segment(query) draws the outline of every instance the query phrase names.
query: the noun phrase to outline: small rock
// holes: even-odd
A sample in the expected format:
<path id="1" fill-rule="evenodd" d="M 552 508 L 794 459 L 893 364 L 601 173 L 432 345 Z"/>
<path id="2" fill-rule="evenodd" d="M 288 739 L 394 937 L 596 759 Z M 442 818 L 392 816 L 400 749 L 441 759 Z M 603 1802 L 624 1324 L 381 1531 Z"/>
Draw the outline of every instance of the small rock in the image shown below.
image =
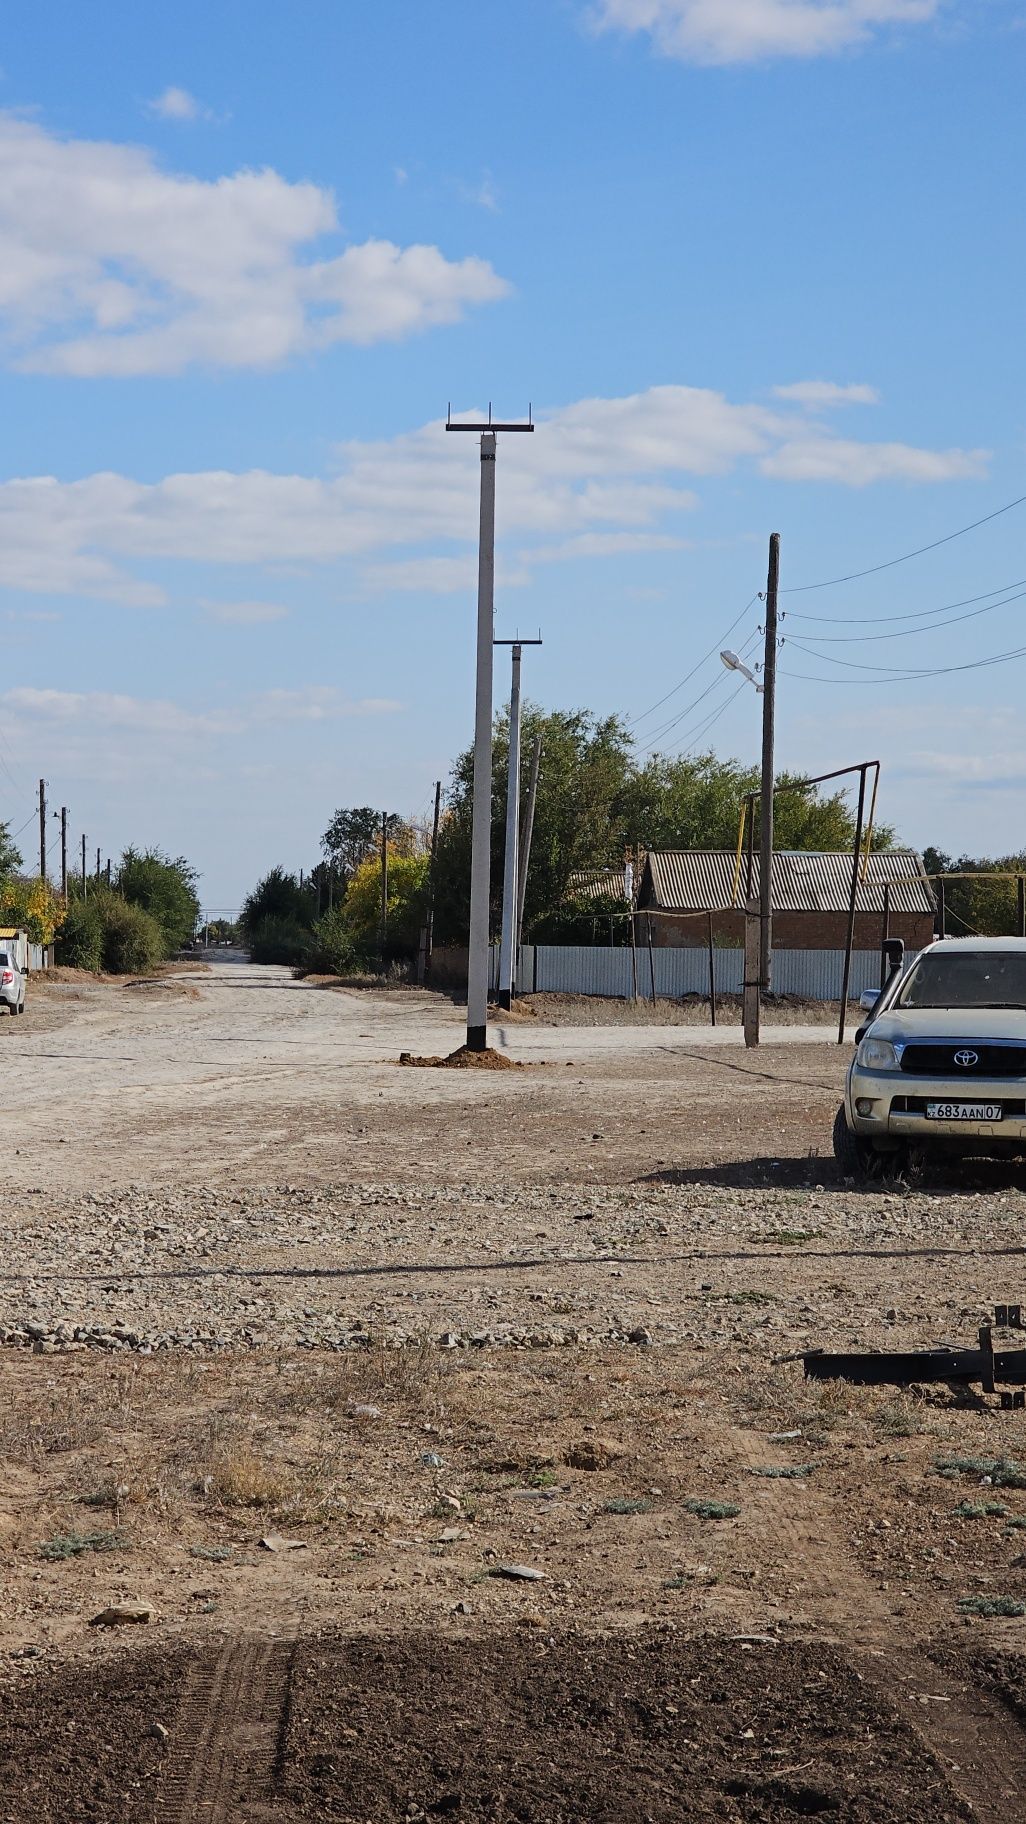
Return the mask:
<path id="1" fill-rule="evenodd" d="M 441 1532 L 440 1537 L 441 1542 L 446 1543 L 451 1543 L 459 1541 L 463 1536 L 461 1529 L 454 1527 L 447 1527 Z"/>
<path id="2" fill-rule="evenodd" d="M 148 1605 L 124 1602 L 108 1606 L 91 1619 L 89 1625 L 95 1627 L 111 1627 L 124 1625 L 149 1623 L 153 1611 Z"/>
<path id="3" fill-rule="evenodd" d="M 640 1346 L 651 1346 L 653 1339 L 651 1332 L 639 1325 L 629 1332 L 628 1339 L 631 1343 Z"/>
<path id="4" fill-rule="evenodd" d="M 352 1417 L 368 1420 L 375 1420 L 381 1418 L 381 1411 L 378 1407 L 368 1404 L 356 1404 L 351 1409 Z"/>
<path id="5" fill-rule="evenodd" d="M 437 1451 L 427 1451 L 421 1454 L 421 1463 L 426 1467 L 440 1469 L 444 1467 L 444 1462 L 442 1457 Z"/>
<path id="6" fill-rule="evenodd" d="M 489 1567 L 488 1576 L 511 1580 L 532 1582 L 544 1580 L 545 1574 L 538 1570 L 524 1565 L 504 1563 Z"/>
<path id="7" fill-rule="evenodd" d="M 150 1726 L 148 1733 L 150 1737 L 161 1743 L 167 1743 L 170 1733 L 167 1727 L 158 1722 L 153 1722 Z"/>
<path id="8" fill-rule="evenodd" d="M 271 1533 L 261 1539 L 260 1543 L 263 1548 L 271 1552 L 282 1552 L 307 1548 L 307 1541 L 287 1538 L 277 1533 Z"/>

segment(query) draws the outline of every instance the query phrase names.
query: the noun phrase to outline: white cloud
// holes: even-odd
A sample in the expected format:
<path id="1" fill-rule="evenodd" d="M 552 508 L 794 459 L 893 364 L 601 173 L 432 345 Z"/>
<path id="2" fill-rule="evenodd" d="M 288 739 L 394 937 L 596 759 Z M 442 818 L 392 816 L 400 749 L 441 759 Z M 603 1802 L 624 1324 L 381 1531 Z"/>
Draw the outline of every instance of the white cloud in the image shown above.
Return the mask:
<path id="1" fill-rule="evenodd" d="M 598 30 L 618 29 L 629 33 L 646 32 L 664 55 L 695 64 L 724 65 L 777 57 L 812 57 L 835 53 L 861 45 L 885 28 L 927 23 L 939 14 L 943 0 L 598 0 L 590 16 Z"/>
<path id="2" fill-rule="evenodd" d="M 223 601 L 204 599 L 201 604 L 210 619 L 227 624 L 242 625 L 257 625 L 277 622 L 289 616 L 289 609 L 282 604 L 257 600 Z"/>
<path id="3" fill-rule="evenodd" d="M 157 735 L 207 735 L 237 732 L 241 725 L 237 718 L 216 714 L 201 714 L 162 699 L 142 699 L 120 694 L 100 692 L 67 692 L 54 689 L 22 686 L 6 691 L 0 701 L 13 717 L 60 724 L 77 724 L 100 729 L 141 730 Z"/>
<path id="4" fill-rule="evenodd" d="M 532 562 L 552 562 L 683 549 L 687 547 L 688 541 L 670 534 L 625 532 L 595 532 L 579 534 L 555 544 L 534 547 L 526 554 Z"/>
<path id="5" fill-rule="evenodd" d="M 478 511 L 476 438 L 450 435 L 436 422 L 386 441 L 350 441 L 338 450 L 339 473 L 326 478 L 255 471 L 185 473 L 148 484 L 105 472 L 67 483 L 44 477 L 0 483 L 0 585 L 47 594 L 75 593 L 144 606 L 163 602 L 163 590 L 132 567 L 153 562 L 186 561 L 239 565 L 314 565 L 356 559 L 366 588 L 426 588 L 438 594 L 473 586 Z M 684 477 L 728 475 L 747 464 L 776 479 L 863 486 L 875 481 L 937 482 L 980 476 L 986 453 L 843 440 L 810 425 L 804 410 L 733 402 L 710 390 L 667 385 L 624 398 L 583 400 L 544 414 L 534 435 L 499 438 L 500 534 L 518 545 L 514 575 L 535 560 L 643 548 L 643 542 L 677 537 L 673 521 L 697 506 Z"/>
<path id="6" fill-rule="evenodd" d="M 498 192 L 491 173 L 485 170 L 477 182 L 471 184 L 461 183 L 457 185 L 458 192 L 463 200 L 491 213 L 499 213 L 499 203 Z"/>
<path id="7" fill-rule="evenodd" d="M 397 700 L 385 698 L 348 699 L 337 688 L 326 686 L 310 686 L 299 689 L 278 688 L 263 692 L 253 703 L 253 714 L 258 720 L 287 722 L 332 720 L 343 717 L 361 717 L 396 713 L 403 707 Z"/>
<path id="8" fill-rule="evenodd" d="M 506 296 L 509 288 L 487 262 L 474 256 L 450 262 L 437 247 L 372 240 L 337 251 L 339 223 L 332 193 L 308 181 L 291 183 L 272 170 L 244 171 L 211 182 L 163 171 L 146 149 L 103 142 L 63 140 L 31 121 L 0 110 L 0 326 L 9 349 L 23 368 L 78 376 L 172 374 L 195 364 L 265 368 L 342 341 L 364 346 L 458 321 L 471 307 Z M 337 247 L 320 250 L 325 237 L 333 237 Z"/>
<path id="9" fill-rule="evenodd" d="M 853 384 L 841 385 L 830 381 L 808 380 L 774 387 L 772 391 L 775 398 L 803 406 L 812 411 L 827 409 L 848 405 L 874 405 L 880 402 L 880 394 L 876 388 L 865 384 Z"/>
<path id="10" fill-rule="evenodd" d="M 897 443 L 866 444 L 818 434 L 786 441 L 759 462 L 762 473 L 773 478 L 792 481 L 838 482 L 848 486 L 860 487 L 882 481 L 939 482 L 962 479 L 979 479 L 985 474 L 990 452 L 983 450 L 963 450 L 931 451 Z"/>
<path id="11" fill-rule="evenodd" d="M 73 692 L 20 685 L 0 695 L 7 724 L 43 723 L 86 732 L 139 731 L 153 737 L 239 736 L 262 724 L 328 720 L 393 714 L 403 707 L 398 701 L 384 698 L 349 699 L 337 688 L 318 686 L 269 690 L 222 709 L 198 711 L 171 701 L 104 692 Z"/>
<path id="12" fill-rule="evenodd" d="M 199 101 L 187 89 L 170 84 L 161 94 L 151 99 L 146 105 L 149 113 L 160 118 L 177 122 L 192 122 L 200 119 L 209 120 L 213 118 L 212 111 Z"/>

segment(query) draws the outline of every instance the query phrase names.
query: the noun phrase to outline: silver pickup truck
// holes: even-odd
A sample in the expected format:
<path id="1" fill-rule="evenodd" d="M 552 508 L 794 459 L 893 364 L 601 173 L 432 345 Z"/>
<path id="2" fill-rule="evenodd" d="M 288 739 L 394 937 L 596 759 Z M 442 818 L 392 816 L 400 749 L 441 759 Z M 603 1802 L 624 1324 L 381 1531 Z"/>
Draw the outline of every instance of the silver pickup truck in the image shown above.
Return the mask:
<path id="1" fill-rule="evenodd" d="M 1026 939 L 967 938 L 938 940 L 893 976 L 879 996 L 862 996 L 868 1017 L 856 1035 L 857 1046 L 834 1127 L 834 1154 L 844 1175 L 863 1176 L 885 1165 L 896 1170 L 911 1148 L 928 1148 L 964 1154 L 1026 1155 Z"/>

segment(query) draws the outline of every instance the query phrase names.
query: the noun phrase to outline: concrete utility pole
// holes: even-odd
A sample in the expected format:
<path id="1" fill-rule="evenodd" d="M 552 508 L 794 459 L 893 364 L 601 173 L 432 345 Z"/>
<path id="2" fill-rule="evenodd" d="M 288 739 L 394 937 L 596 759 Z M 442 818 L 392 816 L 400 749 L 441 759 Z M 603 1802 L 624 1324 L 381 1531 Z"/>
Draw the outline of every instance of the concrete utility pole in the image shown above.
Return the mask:
<path id="1" fill-rule="evenodd" d="M 495 505 L 496 432 L 533 432 L 533 422 L 497 424 L 489 418 L 487 423 L 452 422 L 450 410 L 446 430 L 479 433 L 481 462 L 478 589 L 470 917 L 468 972 L 467 1050 L 480 1051 L 487 1049 L 487 1019 L 489 976 L 490 874 Z"/>
<path id="2" fill-rule="evenodd" d="M 63 898 L 67 901 L 68 893 L 68 861 L 67 850 L 68 816 L 67 807 L 62 807 L 60 812 L 61 830 L 61 889 Z"/>
<path id="3" fill-rule="evenodd" d="M 521 661 L 523 644 L 541 644 L 540 638 L 536 640 L 495 641 L 496 645 L 510 644 L 512 648 L 512 679 L 509 719 L 508 762 L 503 896 L 499 970 L 498 1005 L 504 1009 L 510 1008 L 516 991 L 517 957 L 517 919 L 519 862 L 521 739 Z"/>
<path id="4" fill-rule="evenodd" d="M 523 941 L 523 927 L 526 887 L 532 842 L 534 820 L 542 747 L 542 737 L 539 732 L 534 739 L 530 774 L 518 861 L 516 933 L 516 950 L 518 957 Z"/>
<path id="5" fill-rule="evenodd" d="M 763 995 L 771 990 L 772 983 L 772 865 L 774 822 L 774 785 L 775 705 L 780 535 L 774 532 L 770 537 L 768 575 L 766 595 L 765 635 L 760 827 L 760 934 L 759 967 L 760 985 Z"/>
<path id="6" fill-rule="evenodd" d="M 380 941 L 383 961 L 387 932 L 388 898 L 388 860 L 387 845 L 389 816 L 384 811 L 381 815 L 381 900 L 380 923 Z"/>
<path id="7" fill-rule="evenodd" d="M 39 785 L 39 821 L 40 843 L 40 877 L 45 882 L 47 875 L 47 845 L 46 822 L 46 781 L 40 778 Z"/>

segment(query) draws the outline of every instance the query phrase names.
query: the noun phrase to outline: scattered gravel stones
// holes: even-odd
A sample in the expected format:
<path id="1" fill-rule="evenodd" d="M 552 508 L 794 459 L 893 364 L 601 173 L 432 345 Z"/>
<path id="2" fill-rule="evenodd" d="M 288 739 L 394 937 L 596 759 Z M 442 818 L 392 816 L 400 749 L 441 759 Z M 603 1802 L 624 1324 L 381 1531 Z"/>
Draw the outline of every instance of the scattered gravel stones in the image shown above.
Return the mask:
<path id="1" fill-rule="evenodd" d="M 892 1195 L 803 1188 L 750 1188 L 668 1182 L 629 1186 L 417 1185 L 394 1183 L 263 1187 L 233 1194 L 222 1184 L 162 1192 L 130 1186 L 78 1198 L 65 1192 L 14 1192 L 0 1209 L 0 1259 L 12 1264 L 0 1279 L 0 1346 L 46 1356 L 87 1352 L 144 1357 L 175 1351 L 207 1358 L 228 1350 L 338 1351 L 427 1345 L 446 1352 L 727 1346 L 783 1356 L 814 1343 L 827 1324 L 838 1348 L 865 1340 L 866 1326 L 882 1323 L 880 1305 L 839 1307 L 764 1254 L 752 1237 L 813 1230 L 846 1250 L 890 1251 L 1003 1236 L 1026 1209 L 1026 1199 L 1013 1189 L 959 1195 L 917 1190 Z M 948 1336 L 986 1316 L 990 1287 L 967 1286 L 970 1304 L 888 1311 L 889 1324 L 919 1347 L 926 1321 Z M 703 1264 L 722 1256 L 732 1262 L 728 1278 L 698 1280 Z M 677 1264 L 686 1253 L 696 1265 L 683 1286 Z"/>

